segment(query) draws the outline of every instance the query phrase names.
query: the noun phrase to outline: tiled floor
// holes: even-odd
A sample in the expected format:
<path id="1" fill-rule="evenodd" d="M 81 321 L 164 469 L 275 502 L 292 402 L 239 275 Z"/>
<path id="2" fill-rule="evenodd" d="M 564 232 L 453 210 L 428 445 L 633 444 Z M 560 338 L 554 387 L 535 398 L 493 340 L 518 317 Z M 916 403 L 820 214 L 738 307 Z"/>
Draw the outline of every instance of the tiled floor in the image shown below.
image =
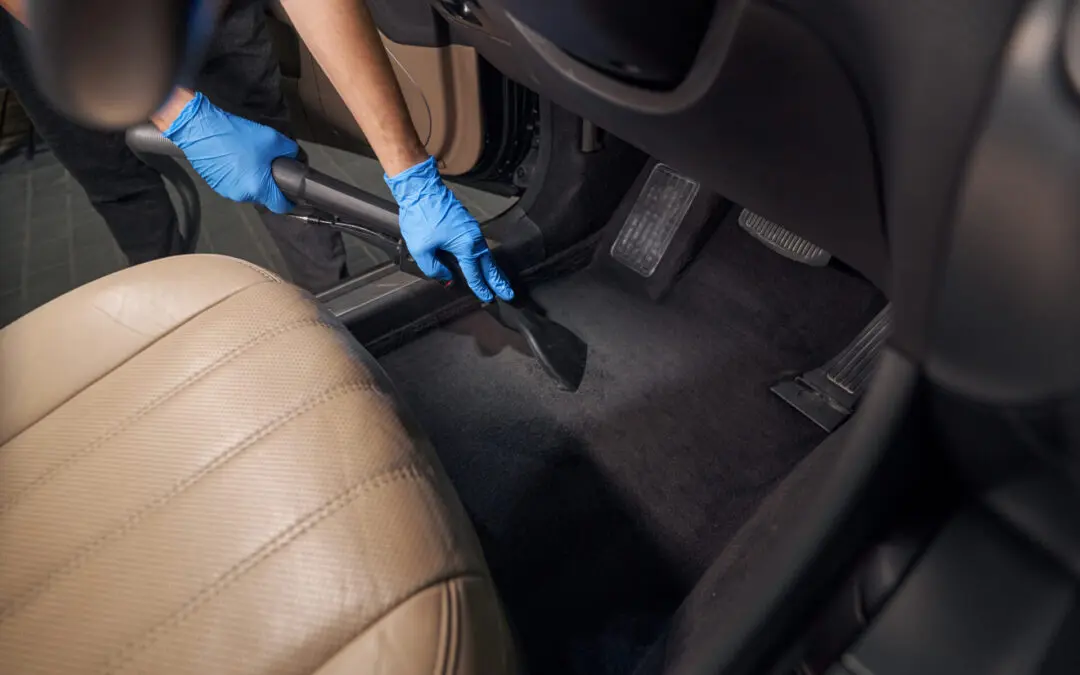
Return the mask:
<path id="1" fill-rule="evenodd" d="M 29 162 L 20 155 L 0 165 L 0 327 L 72 288 L 122 268 L 126 263 L 100 216 L 93 210 L 81 188 L 46 149 Z M 197 180 L 202 200 L 202 230 L 198 250 L 240 257 L 288 277 L 281 255 L 253 208 L 223 199 L 211 191 L 201 180 Z M 378 163 L 368 158 L 313 144 L 304 144 L 312 167 L 390 199 Z M 512 204 L 512 200 L 455 184 L 454 191 L 469 210 L 481 221 L 498 215 Z M 345 236 L 350 273 L 360 274 L 385 259 L 381 252 L 356 239 Z"/>

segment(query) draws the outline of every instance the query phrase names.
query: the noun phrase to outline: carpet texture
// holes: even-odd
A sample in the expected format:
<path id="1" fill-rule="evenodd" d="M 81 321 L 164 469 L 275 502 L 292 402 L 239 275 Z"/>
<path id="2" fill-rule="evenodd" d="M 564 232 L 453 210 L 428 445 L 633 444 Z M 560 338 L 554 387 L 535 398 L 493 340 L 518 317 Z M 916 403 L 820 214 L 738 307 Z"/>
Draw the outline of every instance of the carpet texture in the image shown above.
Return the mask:
<path id="1" fill-rule="evenodd" d="M 531 673 L 629 673 L 692 585 L 777 481 L 824 438 L 824 433 L 768 391 L 782 375 L 818 366 L 847 344 L 884 304 L 880 294 L 866 282 L 840 270 L 810 268 L 781 258 L 747 236 L 728 218 L 662 305 L 631 295 L 608 282 L 601 270 L 587 270 L 536 289 L 532 295 L 556 319 L 579 334 L 590 346 L 589 362 L 582 388 L 575 394 L 559 392 L 517 341 L 480 311 L 387 355 L 381 361 L 430 436 L 474 521 Z"/>

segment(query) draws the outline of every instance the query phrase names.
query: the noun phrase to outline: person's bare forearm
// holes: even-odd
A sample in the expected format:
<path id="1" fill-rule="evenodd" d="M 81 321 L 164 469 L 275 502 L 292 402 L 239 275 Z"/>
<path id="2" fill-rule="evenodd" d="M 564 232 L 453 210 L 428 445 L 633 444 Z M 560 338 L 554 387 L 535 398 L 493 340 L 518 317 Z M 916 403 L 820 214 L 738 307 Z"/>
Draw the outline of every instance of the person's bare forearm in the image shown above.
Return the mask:
<path id="1" fill-rule="evenodd" d="M 23 0 L 0 0 L 0 6 L 19 21 L 25 25 L 27 24 L 27 20 L 25 8 Z"/>
<path id="2" fill-rule="evenodd" d="M 151 121 L 160 131 L 164 132 L 180 114 L 184 108 L 186 104 L 194 98 L 194 92 L 188 89 L 177 87 L 163 106 L 151 116 Z"/>
<path id="3" fill-rule="evenodd" d="M 283 0 L 282 5 L 300 35 L 341 96 L 359 125 L 387 174 L 393 176 L 425 160 L 428 156 L 416 133 L 391 66 L 372 18 L 365 5 L 354 0 Z"/>

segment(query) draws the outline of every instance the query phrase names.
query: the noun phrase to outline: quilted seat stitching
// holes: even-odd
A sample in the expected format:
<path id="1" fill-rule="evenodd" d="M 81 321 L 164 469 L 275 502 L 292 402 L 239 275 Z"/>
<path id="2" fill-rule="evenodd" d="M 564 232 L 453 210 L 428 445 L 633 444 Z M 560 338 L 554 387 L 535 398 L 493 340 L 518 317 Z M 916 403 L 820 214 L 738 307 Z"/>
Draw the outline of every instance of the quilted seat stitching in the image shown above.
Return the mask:
<path id="1" fill-rule="evenodd" d="M 475 571 L 454 571 L 446 575 L 437 576 L 410 590 L 409 594 L 400 598 L 395 602 L 386 608 L 378 615 L 369 621 L 356 632 L 343 641 L 341 646 L 333 652 L 323 661 L 323 665 L 329 662 L 355 641 L 363 638 L 380 623 L 392 615 L 407 603 L 422 594 L 434 588 L 460 581 L 475 580 L 481 581 L 489 585 L 493 583 L 489 575 Z"/>
<path id="2" fill-rule="evenodd" d="M 231 258 L 231 260 L 251 269 L 262 275 L 267 280 L 274 283 L 283 283 L 282 278 L 263 268 L 248 261 L 237 258 Z"/>
<path id="3" fill-rule="evenodd" d="M 50 409 L 28 425 L 5 439 L 0 439 L 0 453 L 5 445 L 13 441 L 48 417 L 60 408 L 98 382 L 128 363 L 139 355 L 145 352 L 201 316 L 265 282 L 258 282 L 247 286 L 241 287 L 209 304 L 200 311 L 184 319 L 133 352 L 129 354 L 121 361 L 115 364 L 110 371 L 86 382 L 76 391 L 72 392 L 61 401 L 56 402 Z M 33 316 L 32 313 L 25 316 Z"/>
<path id="4" fill-rule="evenodd" d="M 293 409 L 270 420 L 236 444 L 224 451 L 194 473 L 173 484 L 169 491 L 159 496 L 129 516 L 119 527 L 104 534 L 83 546 L 65 563 L 47 574 L 45 578 L 13 599 L 7 607 L 0 610 L 0 623 L 11 618 L 51 588 L 57 581 L 78 571 L 90 560 L 92 554 L 111 541 L 118 540 L 130 532 L 152 512 L 161 508 L 205 477 L 223 466 L 249 448 L 313 409 L 346 394 L 375 390 L 376 386 L 370 383 L 350 383 L 326 389 Z"/>
<path id="5" fill-rule="evenodd" d="M 132 424 L 173 398 L 192 384 L 234 360 L 252 348 L 290 331 L 310 326 L 323 326 L 334 330 L 334 326 L 323 320 L 309 318 L 274 328 L 257 335 L 242 344 L 235 347 L 217 360 L 189 376 L 168 391 L 160 394 L 146 403 L 111 429 L 48 470 L 6 501 L 0 504 L 0 515 L 5 514 L 34 489 L 41 488 L 68 467 L 126 429 Z"/>
<path id="6" fill-rule="evenodd" d="M 175 613 L 149 630 L 141 639 L 130 642 L 119 650 L 115 656 L 111 658 L 107 673 L 115 672 L 134 659 L 137 654 L 151 646 L 167 632 L 181 625 L 207 603 L 223 592 L 266 559 L 286 547 L 302 535 L 349 504 L 366 491 L 377 489 L 405 480 L 418 481 L 427 478 L 422 465 L 414 460 L 397 469 L 388 470 L 374 476 L 364 478 L 340 492 L 317 509 L 307 514 L 280 532 L 247 557 L 237 563 L 189 600 Z"/>

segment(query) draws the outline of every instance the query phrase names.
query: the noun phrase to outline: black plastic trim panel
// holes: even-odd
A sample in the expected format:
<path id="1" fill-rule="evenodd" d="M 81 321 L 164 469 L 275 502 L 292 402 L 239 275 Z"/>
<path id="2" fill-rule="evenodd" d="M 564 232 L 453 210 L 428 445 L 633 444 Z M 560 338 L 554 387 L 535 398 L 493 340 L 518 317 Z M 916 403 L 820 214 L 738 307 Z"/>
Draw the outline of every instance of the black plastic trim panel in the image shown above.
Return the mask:
<path id="1" fill-rule="evenodd" d="M 982 401 L 1006 404 L 1030 404 L 1071 394 L 1080 388 L 1080 263 L 1080 188 L 1080 106 L 1062 67 L 1067 0 L 1038 0 L 1028 5 L 1009 44 L 1002 77 L 988 117 L 972 154 L 960 196 L 931 335 L 927 366 L 929 377 L 947 389 Z"/>
<path id="2" fill-rule="evenodd" d="M 919 404 L 922 386 L 915 366 L 893 351 L 883 353 L 874 382 L 856 416 L 820 445 L 768 496 L 754 516 L 743 526 L 694 588 L 672 620 L 667 638 L 656 645 L 636 675 L 703 675 L 707 673 L 746 675 L 790 670 L 773 670 L 804 633 L 813 618 L 853 569 L 862 553 L 879 541 L 920 491 L 919 484 L 942 475 L 921 435 L 923 412 Z"/>
<path id="3" fill-rule="evenodd" d="M 500 0 L 484 0 L 483 25 L 454 24 L 454 37 L 472 45 L 502 73 L 637 147 L 680 172 L 701 181 L 717 193 L 799 233 L 860 271 L 880 287 L 886 287 L 888 264 L 874 154 L 862 104 L 853 91 L 848 76 L 815 35 L 789 15 L 758 3 L 719 1 L 696 60 L 684 80 L 671 91 L 653 91 L 619 81 L 572 58 L 505 12 Z"/>
<path id="4" fill-rule="evenodd" d="M 591 250 L 594 235 L 603 228 L 631 185 L 646 158 L 642 153 L 611 136 L 601 151 L 583 154 L 579 148 L 580 119 L 564 110 L 541 100 L 537 155 L 531 182 L 514 207 L 481 225 L 501 266 L 517 284 L 514 272 L 547 275 L 552 270 L 568 271 L 575 263 L 586 264 L 590 255 L 576 256 L 575 250 Z M 447 289 L 437 282 L 421 280 L 404 273 L 381 271 L 366 284 L 348 282 L 328 293 L 333 297 L 332 309 L 367 348 L 381 354 L 403 343 L 423 331 L 477 306 L 477 300 L 465 289 Z M 521 282 L 530 283 L 527 275 Z"/>
<path id="5" fill-rule="evenodd" d="M 1058 640 L 1074 644 L 1078 635 L 1061 633 L 1061 628 L 1074 609 L 1077 581 L 982 511 L 975 509 L 959 514 L 943 530 L 868 631 L 841 662 L 849 672 L 859 675 L 954 675 L 958 673 L 1044 673 L 1043 666 Z"/>
<path id="6" fill-rule="evenodd" d="M 399 44 L 426 47 L 442 47 L 450 44 L 448 27 L 444 19 L 435 12 L 429 0 L 365 0 L 367 6 L 381 32 L 389 39 Z"/>

